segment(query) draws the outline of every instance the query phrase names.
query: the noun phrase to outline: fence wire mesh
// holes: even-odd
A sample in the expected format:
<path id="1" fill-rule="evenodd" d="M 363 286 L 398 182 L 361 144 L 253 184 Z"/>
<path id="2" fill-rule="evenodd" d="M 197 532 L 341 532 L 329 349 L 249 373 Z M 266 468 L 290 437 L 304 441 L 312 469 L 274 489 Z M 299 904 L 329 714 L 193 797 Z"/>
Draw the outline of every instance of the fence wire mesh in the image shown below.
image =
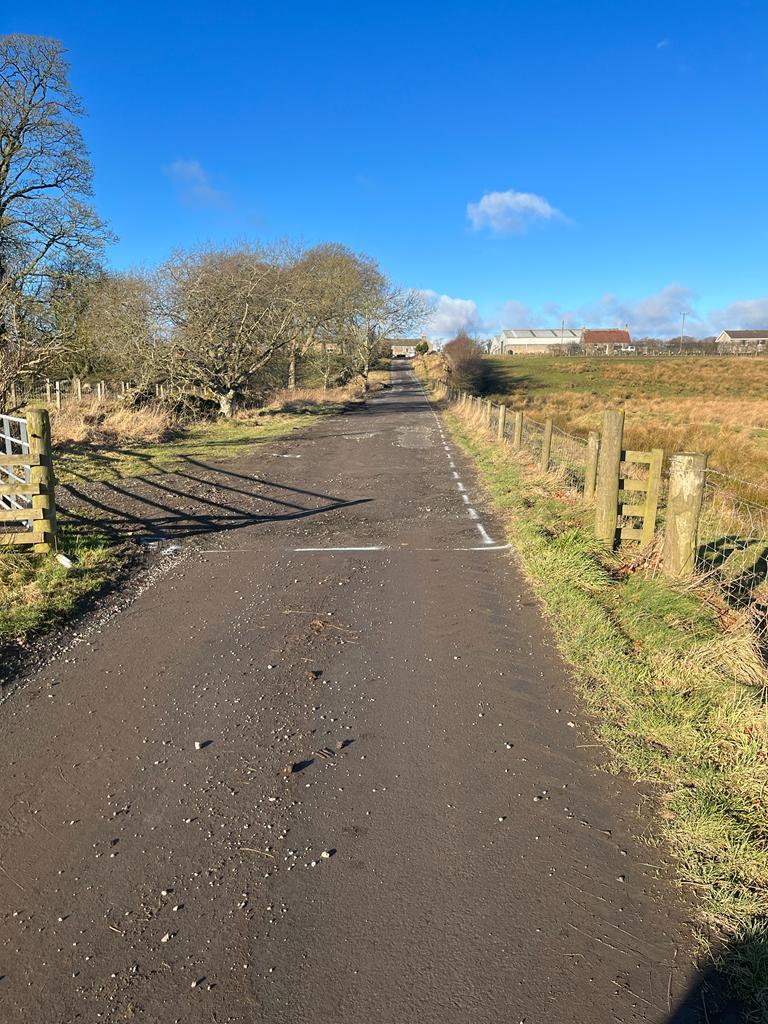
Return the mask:
<path id="1" fill-rule="evenodd" d="M 525 416 L 523 420 L 522 439 L 522 446 L 529 454 L 532 460 L 537 462 L 540 460 L 543 446 L 544 432 L 544 425 L 534 420 L 529 417 Z"/>
<path id="2" fill-rule="evenodd" d="M 697 565 L 700 572 L 713 577 L 724 593 L 729 604 L 735 609 L 754 608 L 761 609 L 764 617 L 768 607 L 768 488 L 761 488 L 710 468 L 707 472 L 699 529 Z"/>
<path id="3" fill-rule="evenodd" d="M 587 463 L 587 444 L 586 440 L 570 434 L 553 425 L 550 461 L 552 468 L 561 472 L 567 485 L 582 495 L 584 492 Z"/>
<path id="4" fill-rule="evenodd" d="M 700 518 L 696 559 L 696 574 L 699 579 L 715 585 L 733 611 L 750 610 L 764 635 L 768 638 L 768 488 L 709 469 L 706 473 L 706 481 Z M 589 454 L 588 441 L 553 426 L 550 456 L 550 469 L 560 473 L 567 484 L 580 494 L 584 493 Z M 522 421 L 521 450 L 530 462 L 540 465 L 545 434 L 545 425 L 524 414 Z M 499 407 L 494 405 L 489 425 L 485 403 L 470 400 L 461 391 L 454 391 L 449 397 L 462 404 L 478 425 L 488 427 L 498 437 Z M 659 484 L 659 495 L 656 528 L 664 530 L 667 514 L 669 471 L 665 461 Z M 623 479 L 640 479 L 648 475 L 648 466 L 624 460 L 621 472 Z M 516 412 L 508 406 L 504 428 L 504 438 L 514 446 L 516 427 Z"/>

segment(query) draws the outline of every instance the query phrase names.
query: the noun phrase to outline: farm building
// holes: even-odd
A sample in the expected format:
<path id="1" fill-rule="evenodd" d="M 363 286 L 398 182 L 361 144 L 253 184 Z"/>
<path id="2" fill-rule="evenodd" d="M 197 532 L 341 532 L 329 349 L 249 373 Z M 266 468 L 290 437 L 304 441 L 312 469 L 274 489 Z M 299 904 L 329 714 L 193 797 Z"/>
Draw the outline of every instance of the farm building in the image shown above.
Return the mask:
<path id="1" fill-rule="evenodd" d="M 582 330 L 567 328 L 558 329 L 505 329 L 491 341 L 490 350 L 492 354 L 505 355 L 540 354 L 544 355 L 561 354 L 568 354 L 581 345 Z"/>
<path id="2" fill-rule="evenodd" d="M 412 339 L 402 338 L 387 339 L 391 347 L 393 357 L 397 357 L 414 358 L 416 354 L 416 346 L 425 343 L 428 345 L 427 351 L 432 351 L 432 346 L 426 337 Z"/>
<path id="3" fill-rule="evenodd" d="M 763 330 L 724 330 L 716 337 L 717 351 L 722 354 L 760 354 L 768 352 L 768 329 Z"/>
<path id="4" fill-rule="evenodd" d="M 636 350 L 632 344 L 631 337 L 628 329 L 586 329 L 582 330 L 581 345 L 585 352 L 592 354 L 615 354 L 621 352 L 632 352 Z"/>

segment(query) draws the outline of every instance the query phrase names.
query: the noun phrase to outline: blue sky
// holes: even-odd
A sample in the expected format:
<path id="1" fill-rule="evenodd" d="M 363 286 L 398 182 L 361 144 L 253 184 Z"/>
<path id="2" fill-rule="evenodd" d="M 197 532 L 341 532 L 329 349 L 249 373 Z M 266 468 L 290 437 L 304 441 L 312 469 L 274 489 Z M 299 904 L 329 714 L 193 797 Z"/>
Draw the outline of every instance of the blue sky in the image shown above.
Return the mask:
<path id="1" fill-rule="evenodd" d="M 721 327 L 768 326 L 766 242 L 768 235 L 768 4 L 765 0 L 489 2 L 290 3 L 104 2 L 39 0 L 26 11 L 0 13 L 0 29 L 56 36 L 68 47 L 73 83 L 89 110 L 84 132 L 96 167 L 96 203 L 119 237 L 109 257 L 115 267 L 156 264 L 174 247 L 247 238 L 338 241 L 374 256 L 397 282 L 430 292 L 436 302 L 432 333 L 445 336 L 461 326 L 488 332 L 501 326 L 614 325 L 628 321 L 635 333 L 673 333 L 684 310 L 694 334 Z"/>

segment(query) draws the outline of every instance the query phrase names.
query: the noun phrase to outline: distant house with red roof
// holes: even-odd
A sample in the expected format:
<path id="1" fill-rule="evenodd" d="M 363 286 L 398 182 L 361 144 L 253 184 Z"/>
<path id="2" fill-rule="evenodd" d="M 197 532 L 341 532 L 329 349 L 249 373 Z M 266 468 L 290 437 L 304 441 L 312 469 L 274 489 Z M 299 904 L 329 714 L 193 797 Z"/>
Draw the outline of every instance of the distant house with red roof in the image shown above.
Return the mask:
<path id="1" fill-rule="evenodd" d="M 584 328 L 581 334 L 581 346 L 584 351 L 593 354 L 610 354 L 618 352 L 635 352 L 635 347 L 632 343 L 629 329 L 590 329 Z"/>

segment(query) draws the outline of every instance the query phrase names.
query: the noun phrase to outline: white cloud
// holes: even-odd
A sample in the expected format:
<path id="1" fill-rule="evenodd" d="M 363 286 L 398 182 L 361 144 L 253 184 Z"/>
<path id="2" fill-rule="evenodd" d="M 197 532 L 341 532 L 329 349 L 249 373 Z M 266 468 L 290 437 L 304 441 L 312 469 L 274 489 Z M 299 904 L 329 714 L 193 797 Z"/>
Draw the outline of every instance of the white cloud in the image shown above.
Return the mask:
<path id="1" fill-rule="evenodd" d="M 693 305 L 694 291 L 679 284 L 671 283 L 656 292 L 638 299 L 621 299 L 612 294 L 606 294 L 595 303 L 580 308 L 578 312 L 583 323 L 591 326 L 620 327 L 627 323 L 635 336 L 662 336 L 673 335 L 680 329 L 682 312 L 686 314 L 686 333 L 706 332 L 706 324 Z"/>
<path id="2" fill-rule="evenodd" d="M 473 300 L 455 298 L 432 291 L 422 291 L 432 310 L 428 333 L 431 338 L 450 338 L 462 329 L 479 336 L 491 336 L 506 328 L 559 328 L 564 320 L 566 327 L 628 327 L 635 338 L 648 337 L 674 338 L 680 333 L 682 312 L 686 314 L 685 333 L 700 337 L 716 334 L 722 329 L 768 329 L 768 297 L 738 300 L 720 309 L 702 313 L 697 307 L 693 290 L 679 283 L 670 283 L 657 291 L 640 297 L 623 298 L 608 292 L 595 301 L 571 309 L 553 301 L 546 302 L 535 308 L 515 299 L 504 302 L 489 316 L 483 316 Z"/>
<path id="3" fill-rule="evenodd" d="M 711 312 L 710 319 L 717 329 L 765 329 L 768 325 L 768 298 L 755 298 L 735 301 L 722 309 Z"/>
<path id="4" fill-rule="evenodd" d="M 420 293 L 426 301 L 430 309 L 426 332 L 431 339 L 450 339 L 463 329 L 472 334 L 483 328 L 476 303 L 472 300 L 456 298 L 430 290 L 422 290 Z"/>
<path id="5" fill-rule="evenodd" d="M 693 304 L 694 292 L 679 284 L 672 283 L 654 293 L 638 298 L 621 298 L 608 292 L 595 302 L 572 308 L 566 308 L 556 302 L 546 302 L 535 310 L 515 300 L 505 302 L 492 322 L 494 327 L 511 327 L 558 328 L 564 321 L 565 327 L 624 327 L 626 323 L 635 337 L 650 336 L 671 337 L 680 331 L 681 313 L 686 312 L 686 333 L 705 335 L 711 332 L 709 321 L 697 312 Z"/>
<path id="6" fill-rule="evenodd" d="M 487 228 L 496 233 L 523 233 L 532 224 L 538 221 L 565 220 L 564 215 L 540 195 L 509 190 L 504 192 L 491 192 L 483 195 L 479 201 L 467 204 L 466 213 L 475 230 Z"/>
<path id="7" fill-rule="evenodd" d="M 513 328 L 525 324 L 531 323 L 534 318 L 534 314 L 530 307 L 523 303 L 515 300 L 510 300 L 502 304 L 498 316 L 494 318 L 494 325 L 502 328 Z"/>
<path id="8" fill-rule="evenodd" d="M 164 168 L 164 173 L 176 186 L 180 201 L 186 205 L 203 207 L 224 208 L 230 206 L 230 200 L 227 194 L 215 188 L 211 182 L 208 174 L 199 161 L 178 159 Z"/>

